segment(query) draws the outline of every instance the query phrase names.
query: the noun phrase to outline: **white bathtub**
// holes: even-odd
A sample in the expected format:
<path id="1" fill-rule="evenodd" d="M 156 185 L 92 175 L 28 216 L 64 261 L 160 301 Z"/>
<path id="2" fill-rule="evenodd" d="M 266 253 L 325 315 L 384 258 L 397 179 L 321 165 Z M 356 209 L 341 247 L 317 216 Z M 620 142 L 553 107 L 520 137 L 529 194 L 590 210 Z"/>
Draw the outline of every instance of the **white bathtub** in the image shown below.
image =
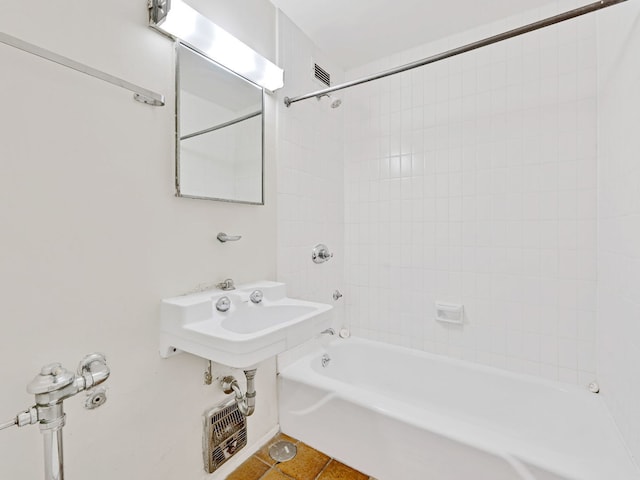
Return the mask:
<path id="1" fill-rule="evenodd" d="M 310 354 L 282 369 L 279 376 L 279 412 L 282 431 L 380 480 L 534 480 L 617 480 L 640 479 L 640 473 L 629 455 L 600 397 L 581 387 L 567 386 L 439 356 L 361 339 L 333 340 L 327 347 Z M 326 353 L 331 358 L 326 368 L 321 366 L 321 356 Z"/>

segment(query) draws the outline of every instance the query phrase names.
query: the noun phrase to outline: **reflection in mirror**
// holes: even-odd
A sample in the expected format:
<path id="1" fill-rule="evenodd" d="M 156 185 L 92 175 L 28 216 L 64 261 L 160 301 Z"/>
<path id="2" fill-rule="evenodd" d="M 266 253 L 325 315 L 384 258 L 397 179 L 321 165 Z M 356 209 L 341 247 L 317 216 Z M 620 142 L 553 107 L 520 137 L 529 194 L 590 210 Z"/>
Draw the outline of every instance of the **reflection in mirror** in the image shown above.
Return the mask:
<path id="1" fill-rule="evenodd" d="M 177 196 L 212 199 L 255 204 L 263 204 L 263 89 L 210 60 L 178 42 L 177 49 L 177 120 Z"/>

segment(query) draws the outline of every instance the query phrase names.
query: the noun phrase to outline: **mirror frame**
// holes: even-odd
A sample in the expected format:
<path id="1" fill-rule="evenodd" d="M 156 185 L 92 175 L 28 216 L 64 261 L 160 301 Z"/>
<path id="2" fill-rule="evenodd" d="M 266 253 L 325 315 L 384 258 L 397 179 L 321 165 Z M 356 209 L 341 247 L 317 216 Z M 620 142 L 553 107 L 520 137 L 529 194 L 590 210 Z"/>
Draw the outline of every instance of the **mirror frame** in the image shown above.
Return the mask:
<path id="1" fill-rule="evenodd" d="M 265 97 L 266 93 L 265 88 L 251 81 L 228 68 L 204 55 L 198 50 L 193 48 L 189 44 L 176 38 L 174 49 L 175 61 L 175 113 L 174 117 L 175 121 L 175 181 L 176 197 L 217 201 L 242 204 L 255 205 L 265 205 Z M 260 184 L 261 192 L 261 200 L 258 202 L 212 197 L 183 194 L 180 189 L 180 107 L 180 47 L 186 48 L 199 56 L 205 61 L 209 62 L 238 78 L 240 80 L 251 84 L 261 90 L 261 156 L 261 180 Z"/>

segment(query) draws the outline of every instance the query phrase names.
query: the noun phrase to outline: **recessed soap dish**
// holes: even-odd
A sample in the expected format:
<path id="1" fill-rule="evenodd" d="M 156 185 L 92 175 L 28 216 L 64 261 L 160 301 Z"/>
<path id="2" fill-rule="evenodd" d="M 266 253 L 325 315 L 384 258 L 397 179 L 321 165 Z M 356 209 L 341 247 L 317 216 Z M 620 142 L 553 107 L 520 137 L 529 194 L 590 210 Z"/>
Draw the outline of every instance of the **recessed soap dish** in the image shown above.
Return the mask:
<path id="1" fill-rule="evenodd" d="M 439 302 L 435 302 L 436 314 L 436 319 L 437 321 L 445 323 L 462 325 L 464 322 L 464 306 L 461 304 L 455 304 Z"/>

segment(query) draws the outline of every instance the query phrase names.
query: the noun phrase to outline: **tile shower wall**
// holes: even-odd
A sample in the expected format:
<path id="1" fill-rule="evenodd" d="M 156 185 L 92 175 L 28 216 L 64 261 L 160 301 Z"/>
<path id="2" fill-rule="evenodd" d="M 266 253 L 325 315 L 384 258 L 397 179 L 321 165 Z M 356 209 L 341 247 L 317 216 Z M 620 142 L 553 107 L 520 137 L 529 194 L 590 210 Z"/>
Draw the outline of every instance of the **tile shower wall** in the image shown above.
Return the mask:
<path id="1" fill-rule="evenodd" d="M 303 33 L 284 15 L 280 12 L 279 25 L 280 65 L 286 70 L 286 86 L 279 94 L 278 123 L 278 257 L 277 264 L 279 280 L 286 282 L 292 296 L 333 304 L 336 327 L 341 323 L 343 301 L 333 302 L 332 293 L 335 289 L 343 289 L 344 261 L 344 223 L 343 108 L 331 109 L 328 102 L 312 99 L 297 103 L 288 108 L 283 105 L 284 96 L 295 96 L 323 88 L 313 77 L 313 63 L 316 62 L 331 73 L 333 82 L 340 82 L 343 72 L 325 57 Z M 314 264 L 311 259 L 312 248 L 319 243 L 326 244 L 335 257 L 323 264 Z"/>
<path id="2" fill-rule="evenodd" d="M 637 380 L 640 361 L 640 296 L 637 289 L 640 284 L 640 168 L 638 161 L 640 142 L 637 132 L 640 116 L 638 106 L 640 102 L 637 81 L 640 71 L 637 61 L 637 53 L 640 48 L 640 29 L 638 22 L 640 7 L 636 2 L 629 2 L 603 12 L 599 26 L 599 222 L 598 262 L 599 270 L 598 358 L 598 379 L 601 385 L 601 391 L 635 459 L 640 459 L 640 385 Z"/>
<path id="3" fill-rule="evenodd" d="M 594 16 L 589 16 L 350 90 L 345 102 L 345 162 L 347 318 L 355 334 L 556 380 L 575 383 L 591 381 L 595 371 L 596 256 L 596 33 Z M 412 61 L 554 14 L 571 6 L 562 2 L 411 50 L 346 73 L 349 79 Z M 465 304 L 465 324 L 461 327 L 437 323 L 434 319 L 435 300 Z"/>

